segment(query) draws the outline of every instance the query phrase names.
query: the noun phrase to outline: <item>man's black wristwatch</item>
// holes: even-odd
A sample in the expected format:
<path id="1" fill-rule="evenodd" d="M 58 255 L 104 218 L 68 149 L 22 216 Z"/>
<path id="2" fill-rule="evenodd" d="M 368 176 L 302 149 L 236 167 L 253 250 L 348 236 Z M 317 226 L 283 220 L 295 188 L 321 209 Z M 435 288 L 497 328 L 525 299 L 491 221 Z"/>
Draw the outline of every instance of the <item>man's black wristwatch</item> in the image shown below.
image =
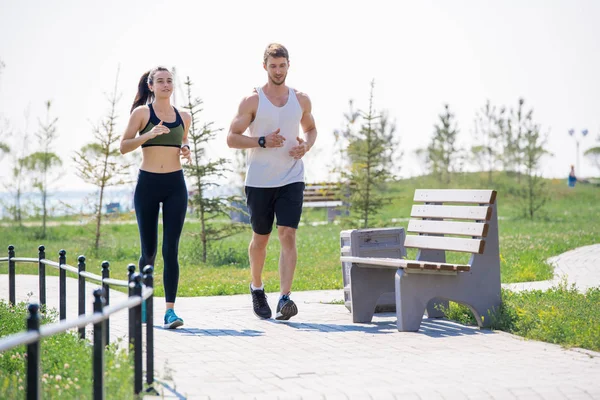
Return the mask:
<path id="1" fill-rule="evenodd" d="M 265 136 L 261 136 L 258 140 L 258 143 L 260 147 L 265 148 L 266 148 L 266 143 Z"/>

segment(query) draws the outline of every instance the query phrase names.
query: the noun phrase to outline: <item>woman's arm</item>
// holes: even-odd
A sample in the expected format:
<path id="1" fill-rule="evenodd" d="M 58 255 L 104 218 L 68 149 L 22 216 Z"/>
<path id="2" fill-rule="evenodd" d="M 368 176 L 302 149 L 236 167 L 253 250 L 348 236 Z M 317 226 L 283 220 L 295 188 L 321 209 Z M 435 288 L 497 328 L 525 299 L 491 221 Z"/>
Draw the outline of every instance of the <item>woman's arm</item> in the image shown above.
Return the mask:
<path id="1" fill-rule="evenodd" d="M 141 146 L 145 142 L 159 135 L 168 133 L 170 131 L 167 127 L 162 125 L 162 121 L 148 132 L 143 135 L 136 137 L 136 134 L 143 128 L 142 123 L 149 119 L 149 110 L 147 106 L 140 106 L 133 111 L 129 119 L 128 125 L 122 137 L 120 145 L 120 150 L 121 154 L 125 154 L 134 150 Z"/>
<path id="2" fill-rule="evenodd" d="M 184 123 L 184 134 L 182 140 L 182 145 L 180 150 L 181 158 L 188 160 L 188 163 L 191 163 L 192 161 L 188 135 L 189 130 L 191 123 L 191 115 L 187 112 L 180 111 L 180 113 Z"/>

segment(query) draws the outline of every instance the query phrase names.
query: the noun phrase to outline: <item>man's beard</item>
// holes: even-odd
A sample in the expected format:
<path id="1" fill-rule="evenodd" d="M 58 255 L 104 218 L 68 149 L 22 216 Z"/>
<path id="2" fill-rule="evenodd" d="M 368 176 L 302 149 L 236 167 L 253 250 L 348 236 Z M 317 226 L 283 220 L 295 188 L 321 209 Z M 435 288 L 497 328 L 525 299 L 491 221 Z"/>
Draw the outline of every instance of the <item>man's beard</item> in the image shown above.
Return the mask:
<path id="1" fill-rule="evenodd" d="M 287 74 L 282 77 L 280 82 L 275 81 L 275 79 L 269 75 L 269 80 L 275 85 L 279 86 L 284 84 L 287 76 Z"/>

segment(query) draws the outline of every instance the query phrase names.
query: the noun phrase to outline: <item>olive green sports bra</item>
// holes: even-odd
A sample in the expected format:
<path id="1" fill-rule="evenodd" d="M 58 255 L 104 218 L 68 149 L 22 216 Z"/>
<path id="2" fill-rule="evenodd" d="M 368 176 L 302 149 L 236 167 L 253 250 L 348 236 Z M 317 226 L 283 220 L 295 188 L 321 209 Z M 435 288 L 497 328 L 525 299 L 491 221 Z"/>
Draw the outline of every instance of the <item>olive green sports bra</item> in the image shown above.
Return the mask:
<path id="1" fill-rule="evenodd" d="M 141 147 L 158 146 L 177 147 L 181 147 L 184 134 L 184 123 L 179 113 L 175 107 L 174 108 L 176 115 L 176 121 L 169 123 L 163 121 L 163 125 L 169 128 L 170 132 L 167 134 L 160 135 L 145 142 Z M 148 104 L 150 112 L 150 117 L 148 122 L 144 128 L 138 133 L 141 135 L 149 132 L 152 128 L 160 123 L 160 119 L 156 115 L 152 104 Z"/>

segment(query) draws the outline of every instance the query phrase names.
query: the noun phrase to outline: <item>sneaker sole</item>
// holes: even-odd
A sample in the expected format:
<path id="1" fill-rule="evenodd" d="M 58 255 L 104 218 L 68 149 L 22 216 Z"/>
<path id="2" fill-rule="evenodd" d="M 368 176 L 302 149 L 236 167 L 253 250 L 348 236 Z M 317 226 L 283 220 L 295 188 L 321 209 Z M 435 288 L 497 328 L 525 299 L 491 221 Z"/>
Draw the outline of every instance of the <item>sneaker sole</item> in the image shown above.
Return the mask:
<path id="1" fill-rule="evenodd" d="M 282 307 L 282 308 L 276 315 L 276 320 L 288 320 L 292 317 L 298 314 L 298 309 L 295 303 L 291 301 L 290 301 Z"/>
<path id="2" fill-rule="evenodd" d="M 270 314 L 267 316 L 262 316 L 258 314 L 253 310 L 254 315 L 258 318 L 261 319 L 270 319 L 272 316 L 272 314 Z"/>
<path id="3" fill-rule="evenodd" d="M 183 321 L 179 320 L 177 320 L 169 324 L 165 324 L 162 326 L 166 329 L 174 329 L 178 327 L 183 326 Z"/>

